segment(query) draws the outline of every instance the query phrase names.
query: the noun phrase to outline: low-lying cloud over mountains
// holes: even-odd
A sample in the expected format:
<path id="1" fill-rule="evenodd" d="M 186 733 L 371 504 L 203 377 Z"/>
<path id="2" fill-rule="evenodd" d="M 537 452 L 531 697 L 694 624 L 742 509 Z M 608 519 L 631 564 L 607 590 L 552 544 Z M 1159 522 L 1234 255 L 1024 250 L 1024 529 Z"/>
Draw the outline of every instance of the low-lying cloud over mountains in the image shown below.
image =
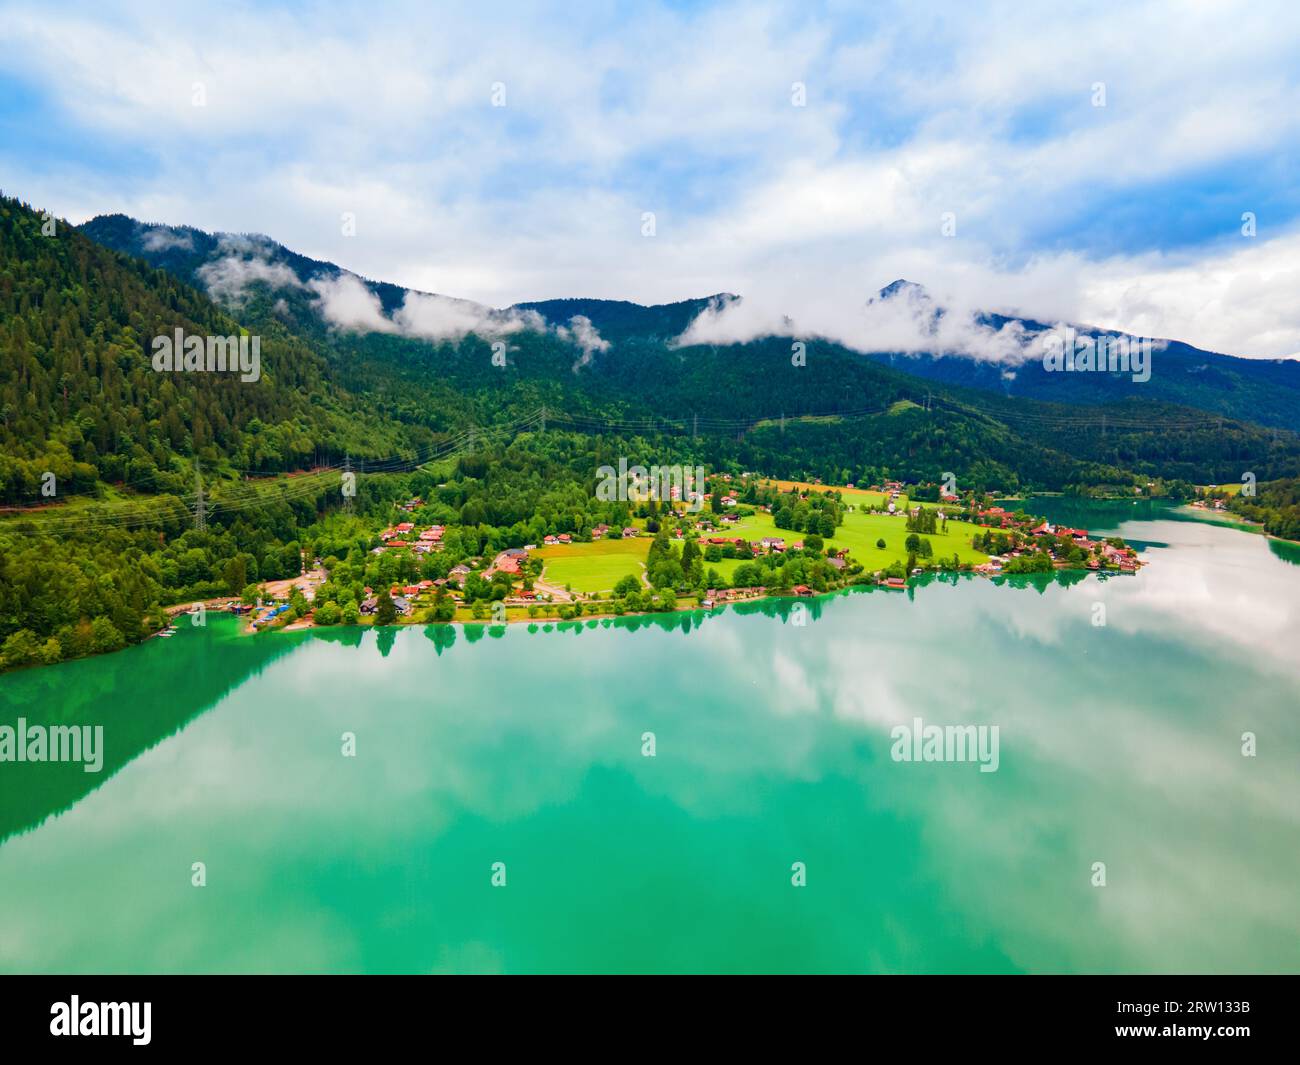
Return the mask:
<path id="1" fill-rule="evenodd" d="M 250 286 L 260 282 L 271 290 L 290 289 L 309 295 L 314 309 L 326 324 L 337 329 L 390 334 L 433 341 L 458 341 L 471 334 L 493 340 L 523 331 L 550 332 L 580 349 L 575 371 L 612 347 L 586 315 L 553 324 L 534 308 L 495 308 L 471 300 L 378 284 L 330 263 L 318 263 L 297 255 L 267 236 L 243 234 L 206 234 L 186 228 L 136 226 L 140 250 L 145 253 L 188 253 L 202 258 L 193 268 L 194 279 L 216 300 L 236 307 L 243 302 Z M 797 319 L 773 307 L 770 302 L 726 294 L 713 297 L 674 342 L 677 346 L 742 344 L 765 337 L 822 338 L 863 353 L 946 354 L 1014 365 L 1042 354 L 1037 341 L 1044 327 L 1031 328 L 1019 319 L 990 316 L 981 309 L 941 306 L 922 285 L 899 279 L 868 300 L 836 307 L 833 315 L 810 314 Z M 387 286 L 389 299 L 380 295 Z"/>
<path id="2" fill-rule="evenodd" d="M 235 310 L 243 306 L 255 285 L 264 286 L 271 294 L 298 293 L 327 326 L 341 330 L 390 334 L 436 342 L 460 340 L 472 334 L 492 341 L 524 331 L 550 332 L 576 348 L 575 371 L 611 348 L 587 316 L 573 315 L 563 322 L 550 323 L 538 310 L 525 308 L 494 308 L 469 300 L 413 290 L 368 280 L 336 265 L 306 258 L 261 234 L 209 234 L 194 228 L 144 224 L 120 214 L 94 218 L 82 228 L 95 239 L 144 258 L 193 281 L 217 301 Z"/>
<path id="3" fill-rule="evenodd" d="M 739 344 L 766 336 L 821 337 L 865 353 L 940 353 L 961 355 L 985 361 L 1016 364 L 1042 353 L 1036 342 L 1041 330 L 1031 330 L 1020 319 L 991 319 L 983 310 L 945 308 L 938 305 L 922 285 L 899 280 L 848 312 L 822 318 L 812 314 L 805 322 L 740 297 L 714 299 L 679 338 L 679 344 Z"/>
<path id="4" fill-rule="evenodd" d="M 527 329 L 546 331 L 546 320 L 535 311 L 498 310 L 471 301 L 445 296 L 406 290 L 402 304 L 389 315 L 385 314 L 380 298 L 359 275 L 343 272 L 331 277 L 315 277 L 306 284 L 319 300 L 318 311 L 329 324 L 342 329 L 390 333 L 431 340 L 458 340 L 472 333 L 487 338 L 501 337 Z"/>
<path id="5" fill-rule="evenodd" d="M 936 293 L 912 281 L 896 280 L 868 298 L 859 293 L 839 297 L 826 286 L 810 300 L 806 283 L 773 291 L 759 283 L 756 298 L 727 293 L 656 305 L 583 297 L 522 303 L 503 308 L 366 279 L 333 263 L 305 257 L 264 235 L 211 234 L 195 228 L 146 225 L 121 214 L 95 217 L 81 228 L 93 240 L 146 260 L 202 288 L 235 312 L 275 313 L 290 327 L 307 332 L 374 333 L 433 343 L 457 343 L 472 334 L 496 343 L 507 337 L 511 362 L 535 346 L 524 337 L 538 337 L 570 347 L 573 371 L 619 370 L 623 361 L 697 345 L 724 347 L 775 337 L 809 342 L 809 357 L 859 355 L 926 381 L 1055 402 L 1092 404 L 1137 397 L 1198 407 L 1274 426 L 1300 426 L 1300 361 L 1249 359 L 1212 353 L 1177 340 L 1151 337 L 1156 355 L 1152 373 L 1061 373 L 1044 362 L 1045 339 L 1069 326 L 1081 336 L 1134 336 L 1101 323 L 1069 317 L 1037 318 L 989 311 L 978 302 L 979 287 L 947 283 Z M 1010 292 L 1009 303 L 1018 304 L 1022 293 Z M 787 297 L 798 309 L 788 313 Z"/>

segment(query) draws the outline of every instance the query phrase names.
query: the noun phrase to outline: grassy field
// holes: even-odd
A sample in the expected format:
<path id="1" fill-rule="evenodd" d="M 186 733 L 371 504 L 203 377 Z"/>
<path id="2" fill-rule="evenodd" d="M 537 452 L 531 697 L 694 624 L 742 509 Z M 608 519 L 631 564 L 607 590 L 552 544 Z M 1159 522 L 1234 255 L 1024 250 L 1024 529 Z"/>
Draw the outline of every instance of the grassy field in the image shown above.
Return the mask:
<path id="1" fill-rule="evenodd" d="M 895 561 L 906 562 L 907 554 L 904 544 L 908 535 L 903 515 L 873 514 L 855 510 L 847 513 L 843 524 L 827 544 L 827 550 L 847 549 L 853 559 L 870 571 L 884 568 Z M 938 533 L 925 537 L 931 541 L 936 557 L 951 558 L 955 551 L 962 562 L 983 563 L 989 557 L 969 546 L 973 535 L 982 530 L 970 523 L 949 521 L 947 534 Z M 769 536 L 783 537 L 789 545 L 802 539 L 804 534 L 776 529 L 771 515 L 757 511 L 754 515 L 711 535 L 740 536 L 753 542 Z M 708 563 L 729 579 L 739 560 L 724 560 L 720 563 Z M 882 550 L 875 546 L 878 539 L 883 539 L 887 546 Z"/>
<path id="2" fill-rule="evenodd" d="M 845 521 L 828 544 L 828 549 L 847 549 L 853 559 L 870 571 L 884 568 L 895 561 L 906 561 L 907 554 L 904 544 L 908 535 L 905 517 L 855 512 L 845 514 Z M 951 558 L 955 552 L 962 562 L 981 563 L 988 560 L 988 556 L 971 548 L 971 538 L 980 531 L 979 527 L 965 522 L 949 521 L 947 534 L 937 533 L 924 536 L 932 543 L 935 557 Z M 883 550 L 876 547 L 876 542 L 881 539 L 885 541 L 886 546 Z"/>
<path id="3" fill-rule="evenodd" d="M 645 536 L 630 540 L 609 540 L 543 547 L 532 554 L 545 561 L 544 581 L 582 593 L 609 592 L 623 575 L 641 576 L 652 539 Z M 867 571 L 882 569 L 895 562 L 907 561 L 905 517 L 866 513 L 856 510 L 846 513 L 844 523 L 827 545 L 827 550 L 848 549 L 853 560 L 862 564 Z M 987 556 L 969 546 L 978 526 L 950 520 L 947 533 L 928 536 L 937 557 L 951 558 L 955 552 L 962 561 L 976 564 L 987 561 Z M 776 529 L 771 515 L 760 511 L 732 525 L 721 525 L 717 532 L 708 535 L 735 537 L 756 541 L 769 536 L 783 537 L 789 545 L 803 538 L 803 534 Z M 840 489 L 846 502 L 879 504 L 887 497 L 864 489 Z M 725 559 L 705 564 L 730 581 L 743 560 Z M 776 481 L 781 488 L 828 488 L 799 482 Z M 880 538 L 887 544 L 883 550 L 874 546 Z"/>
<path id="4" fill-rule="evenodd" d="M 839 492 L 844 503 L 856 506 L 869 506 L 884 507 L 888 502 L 888 493 L 858 488 L 848 488 L 841 486 L 818 485 L 808 482 L 781 480 L 769 480 L 762 483 L 768 486 L 774 486 L 785 492 L 793 490 L 808 491 L 822 493 L 833 490 Z M 912 504 L 906 494 L 900 494 L 896 504 L 899 511 L 905 510 Z M 923 505 L 933 508 L 939 503 L 930 502 Z"/>
<path id="5" fill-rule="evenodd" d="M 611 591 L 620 578 L 629 574 L 640 577 L 653 538 L 639 537 L 625 540 L 608 540 L 543 547 L 531 554 L 546 561 L 542 579 L 560 587 L 570 586 L 574 591 L 587 593 Z"/>
<path id="6" fill-rule="evenodd" d="M 715 570 L 730 583 L 733 581 L 735 570 L 747 560 L 735 559 L 722 559 L 715 562 L 704 561 L 705 573 L 710 569 Z"/>
<path id="7" fill-rule="evenodd" d="M 734 524 L 721 523 L 716 532 L 703 534 L 702 537 L 717 536 L 734 538 L 741 537 L 750 540 L 757 540 L 767 536 L 789 536 L 787 532 L 776 530 L 772 516 L 762 511 L 756 511 L 753 515 L 742 519 Z"/>
<path id="8" fill-rule="evenodd" d="M 782 480 L 769 480 L 761 483 L 768 486 L 774 486 L 785 493 L 795 489 L 822 493 L 833 490 L 838 491 L 845 502 L 859 505 L 864 504 L 878 506 L 886 504 L 888 500 L 887 493 L 875 492 L 864 489 L 822 485 L 806 482 Z M 900 497 L 900 501 L 905 501 L 905 497 Z"/>

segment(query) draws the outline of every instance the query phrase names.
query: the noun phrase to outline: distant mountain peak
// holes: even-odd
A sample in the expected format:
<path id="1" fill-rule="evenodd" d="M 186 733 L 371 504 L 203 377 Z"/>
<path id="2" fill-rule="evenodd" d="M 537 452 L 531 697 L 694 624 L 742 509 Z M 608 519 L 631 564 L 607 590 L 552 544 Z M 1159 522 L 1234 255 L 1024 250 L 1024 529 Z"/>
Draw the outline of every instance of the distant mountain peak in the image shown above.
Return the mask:
<path id="1" fill-rule="evenodd" d="M 899 278 L 882 288 L 874 299 L 887 300 L 902 296 L 908 296 L 918 298 L 931 299 L 930 294 L 922 284 Z"/>

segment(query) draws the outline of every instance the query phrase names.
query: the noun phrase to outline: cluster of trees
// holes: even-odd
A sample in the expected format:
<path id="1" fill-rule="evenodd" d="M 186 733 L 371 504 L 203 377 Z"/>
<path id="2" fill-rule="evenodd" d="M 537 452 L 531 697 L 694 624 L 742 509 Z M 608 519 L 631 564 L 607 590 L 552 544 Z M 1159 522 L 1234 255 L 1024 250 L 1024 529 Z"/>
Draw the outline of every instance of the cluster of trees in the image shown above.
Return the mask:
<path id="1" fill-rule="evenodd" d="M 165 605 L 225 595 L 238 595 L 251 583 L 297 576 L 301 571 L 302 552 L 293 518 L 272 508 L 226 525 L 214 522 L 202 533 L 192 527 L 190 515 L 179 506 L 157 526 L 134 529 L 88 523 L 85 528 L 46 534 L 29 522 L 0 525 L 0 666 L 6 668 L 75 658 L 136 643 L 165 624 Z"/>
<path id="2" fill-rule="evenodd" d="M 248 383 L 229 373 L 157 373 L 151 363 L 151 338 L 183 329 L 188 336 L 239 335 L 241 324 L 195 289 L 172 276 L 95 243 L 62 222 L 47 218 L 10 198 L 0 199 L 0 503 L 45 502 L 46 473 L 55 474 L 56 499 L 68 493 L 93 493 L 112 483 L 143 492 L 185 492 L 191 484 L 189 460 L 204 459 L 206 468 L 272 471 L 308 467 L 321 452 L 385 455 L 400 447 L 406 434 L 364 412 L 365 406 L 332 384 L 325 359 L 273 318 L 258 323 L 262 378 Z"/>
<path id="3" fill-rule="evenodd" d="M 843 523 L 843 509 L 837 498 L 825 493 L 811 493 L 804 499 L 796 492 L 779 495 L 771 505 L 774 524 L 778 529 L 817 534 L 824 538 L 833 538 L 836 528 Z"/>
<path id="4" fill-rule="evenodd" d="M 1300 541 L 1300 478 L 1292 477 L 1258 484 L 1255 496 L 1235 495 L 1227 498 L 1227 505 L 1230 510 L 1251 520 L 1261 523 L 1268 534 L 1290 540 Z"/>
<path id="5" fill-rule="evenodd" d="M 946 512 L 941 522 L 938 516 L 939 512 L 935 509 L 920 507 L 915 514 L 908 513 L 905 523 L 907 531 L 915 533 L 933 535 L 939 532 L 947 532 L 947 517 Z"/>

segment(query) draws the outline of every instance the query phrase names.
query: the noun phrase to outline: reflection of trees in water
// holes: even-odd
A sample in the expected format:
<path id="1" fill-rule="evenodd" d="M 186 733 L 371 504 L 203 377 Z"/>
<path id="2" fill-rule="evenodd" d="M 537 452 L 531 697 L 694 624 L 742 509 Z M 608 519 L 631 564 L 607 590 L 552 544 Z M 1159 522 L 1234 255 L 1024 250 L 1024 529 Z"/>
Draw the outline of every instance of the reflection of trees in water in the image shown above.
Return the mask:
<path id="1" fill-rule="evenodd" d="M 35 827 L 54 814 L 62 812 L 107 781 L 134 758 L 180 730 L 276 659 L 296 649 L 310 633 L 278 633 L 246 638 L 238 634 L 235 619 L 209 614 L 206 626 L 195 627 L 180 619 L 175 637 L 153 640 L 119 652 L 11 674 L 0 680 L 0 724 L 15 726 L 20 717 L 30 725 L 103 725 L 103 766 L 98 773 L 86 773 L 82 763 L 7 762 L 0 766 L 0 841 Z"/>
<path id="2" fill-rule="evenodd" d="M 1282 540 L 1270 539 L 1268 544 L 1273 555 L 1293 565 L 1300 565 L 1300 544 Z"/>
<path id="3" fill-rule="evenodd" d="M 309 641 L 324 641 L 356 650 L 373 638 L 380 656 L 388 658 L 401 631 L 415 634 L 409 627 L 335 627 L 247 637 L 239 634 L 234 620 L 217 615 L 202 629 L 181 624 L 176 636 L 112 654 L 10 674 L 0 679 L 0 724 L 14 725 L 21 716 L 31 725 L 104 725 L 104 764 L 100 773 L 86 773 L 80 763 L 5 763 L 0 772 L 0 841 L 36 826 L 50 816 L 66 810 L 138 756 L 180 730 L 271 663 Z M 617 618 L 605 617 L 514 626 L 529 633 L 577 636 L 596 629 L 635 632 L 646 628 L 687 634 L 727 614 L 758 615 L 786 624 L 802 619 L 816 624 L 833 598 L 873 594 L 895 599 L 897 593 L 873 586 L 854 586 L 822 597 L 766 599 L 730 603 L 720 608 Z M 439 656 L 454 649 L 462 635 L 466 645 L 507 636 L 510 626 L 431 624 L 421 628 Z M 1070 586 L 1096 575 L 1080 570 L 992 578 L 999 587 L 1044 591 L 1054 583 Z M 912 599 L 928 585 L 985 579 L 966 574 L 935 572 L 912 580 L 906 594 Z M 1275 555 L 1300 566 L 1300 545 L 1272 541 Z"/>

